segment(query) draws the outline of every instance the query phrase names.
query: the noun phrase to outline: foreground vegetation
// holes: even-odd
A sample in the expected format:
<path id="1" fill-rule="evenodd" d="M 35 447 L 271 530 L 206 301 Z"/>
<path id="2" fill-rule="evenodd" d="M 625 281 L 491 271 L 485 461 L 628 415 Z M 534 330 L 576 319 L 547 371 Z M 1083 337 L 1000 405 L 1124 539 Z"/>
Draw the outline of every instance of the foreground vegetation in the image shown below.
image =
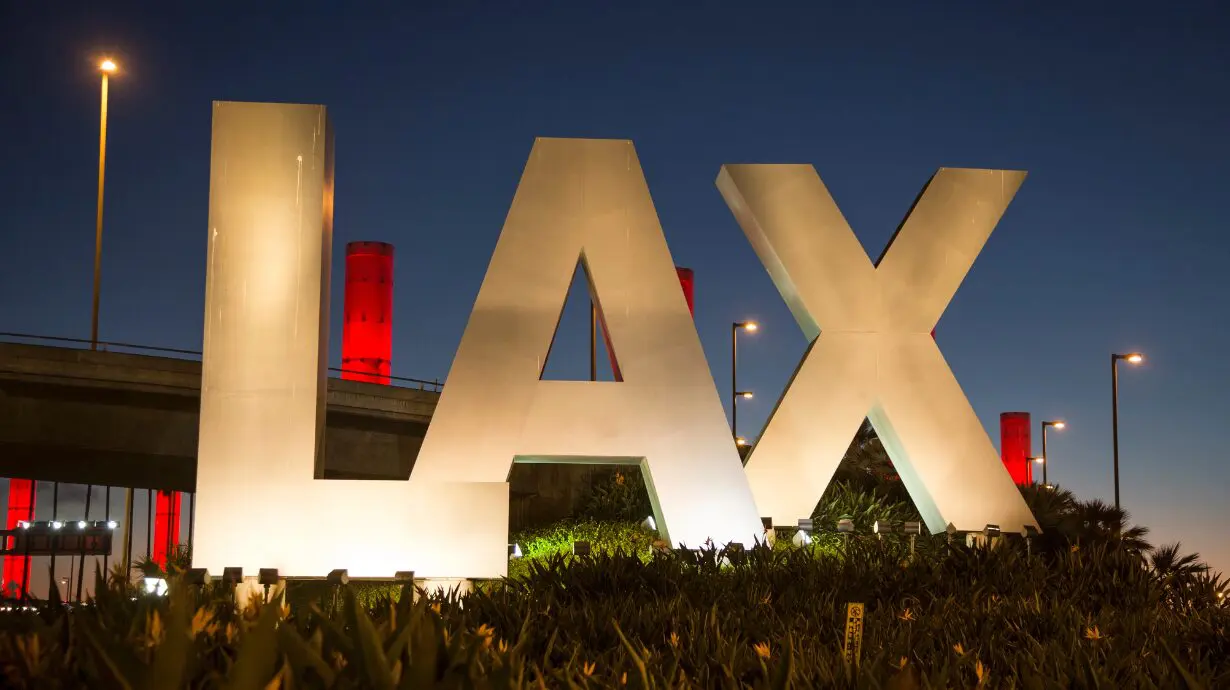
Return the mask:
<path id="1" fill-rule="evenodd" d="M 851 540 L 839 556 L 818 556 L 809 550 L 751 549 L 741 558 L 710 550 L 692 562 L 673 555 L 602 554 L 531 561 L 526 576 L 490 584 L 462 597 L 386 597 L 365 608 L 347 586 L 340 589 L 339 602 L 289 607 L 278 601 L 237 612 L 228 593 L 215 586 L 198 588 L 172 580 L 170 596 L 136 595 L 122 578 L 104 584 L 93 604 L 70 609 L 59 606 L 0 618 L 0 663 L 5 687 L 393 688 L 640 687 L 1011 687 L 1044 688 L 1103 687 L 1219 688 L 1230 684 L 1230 611 L 1218 596 L 1225 588 L 1216 578 L 1174 578 L 1146 567 L 1129 551 L 1104 545 L 1039 555 L 1010 540 L 990 549 L 943 545 L 923 558 L 880 540 Z M 843 655 L 846 606 L 849 601 L 866 604 L 861 655 L 849 664 Z"/>
<path id="2" fill-rule="evenodd" d="M 902 488 L 874 458 L 864 466 L 844 467 L 812 516 L 819 530 L 808 547 L 794 547 L 785 531 L 771 548 L 675 554 L 643 522 L 649 504 L 635 470 L 611 470 L 572 518 L 513 535 L 524 556 L 511 562 L 509 579 L 482 583 L 468 595 L 431 596 L 391 583 L 356 583 L 338 588 L 316 583 L 290 583 L 283 598 L 236 608 L 231 593 L 218 585 L 192 586 L 179 580 L 186 553 L 169 565 L 170 595 L 145 595 L 124 572 L 96 583 L 97 598 L 72 609 L 53 601 L 36 611 L 0 614 L 0 686 L 18 688 L 602 688 L 609 687 L 828 688 L 1230 688 L 1230 611 L 1226 582 L 1177 545 L 1154 548 L 1145 529 L 1128 524 L 1127 515 L 1097 501 L 1079 501 L 1065 490 L 1021 489 L 1045 532 L 1030 540 L 1012 536 L 972 549 L 947 535 L 872 534 L 874 522 L 919 519 Z M 857 651 L 847 641 L 847 604 L 866 606 Z M 571 556 L 575 541 L 590 542 L 592 556 Z M 833 529 L 838 519 L 853 520 L 855 533 L 839 534 Z M 146 562 L 139 573 L 159 576 L 160 564 Z"/>

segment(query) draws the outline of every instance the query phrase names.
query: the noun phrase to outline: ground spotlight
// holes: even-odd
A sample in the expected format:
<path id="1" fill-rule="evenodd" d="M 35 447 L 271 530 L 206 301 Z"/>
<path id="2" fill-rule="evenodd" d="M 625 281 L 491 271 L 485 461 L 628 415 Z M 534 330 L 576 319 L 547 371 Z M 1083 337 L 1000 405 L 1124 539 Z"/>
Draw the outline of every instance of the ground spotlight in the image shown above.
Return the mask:
<path id="1" fill-rule="evenodd" d="M 118 528 L 118 521 L 111 520 L 106 522 L 107 528 L 113 530 Z"/>
<path id="2" fill-rule="evenodd" d="M 848 517 L 841 517 L 836 524 L 836 528 L 839 533 L 850 533 L 854 532 L 854 523 L 852 519 Z"/>
<path id="3" fill-rule="evenodd" d="M 278 584 L 279 578 L 279 572 L 277 568 L 260 568 L 258 574 L 258 583 L 267 587 Z"/>
<path id="4" fill-rule="evenodd" d="M 243 581 L 243 571 L 242 567 L 224 567 L 221 579 L 223 583 L 229 586 L 235 586 Z"/>
<path id="5" fill-rule="evenodd" d="M 81 520 L 76 523 L 76 525 L 77 529 L 82 530 L 86 529 L 88 525 L 87 521 Z"/>
<path id="6" fill-rule="evenodd" d="M 518 543 L 508 544 L 508 555 L 510 559 L 521 558 L 523 554 L 520 547 Z"/>
<path id="7" fill-rule="evenodd" d="M 918 521 L 907 521 L 903 523 L 902 528 L 903 533 L 911 535 L 917 535 L 921 533 L 921 523 Z"/>
<path id="8" fill-rule="evenodd" d="M 53 530 L 57 530 L 61 529 L 64 525 L 64 523 L 60 521 L 53 521 L 49 524 Z"/>
<path id="9" fill-rule="evenodd" d="M 415 571 L 397 571 L 395 574 L 394 579 L 398 581 L 407 582 L 413 582 L 415 579 Z"/>
<path id="10" fill-rule="evenodd" d="M 797 547 L 809 546 L 812 542 L 811 534 L 814 528 L 813 520 L 809 519 L 798 519 L 798 529 L 792 540 L 792 544 Z"/>
<path id="11" fill-rule="evenodd" d="M 348 571 L 347 569 L 334 569 L 327 574 L 326 579 L 327 584 L 334 586 L 339 586 L 348 584 L 349 580 Z"/>
<path id="12" fill-rule="evenodd" d="M 877 534 L 890 533 L 895 532 L 895 523 L 888 521 L 878 521 L 873 524 L 873 532 Z"/>
<path id="13" fill-rule="evenodd" d="M 649 515 L 641 524 L 641 527 L 650 531 L 657 531 L 656 521 L 653 515 Z"/>
<path id="14" fill-rule="evenodd" d="M 573 554 L 577 556 L 588 556 L 591 552 L 591 546 L 589 542 L 581 540 L 583 541 L 575 541 L 573 547 Z"/>
<path id="15" fill-rule="evenodd" d="M 185 572 L 183 580 L 186 584 L 198 586 L 202 586 L 208 584 L 212 580 L 206 568 L 191 568 Z"/>
<path id="16" fill-rule="evenodd" d="M 146 577 L 142 580 L 147 593 L 158 595 L 167 595 L 167 584 L 164 578 L 150 577 Z"/>
<path id="17" fill-rule="evenodd" d="M 993 538 L 1001 536 L 1001 530 L 999 526 L 991 524 L 987 524 L 983 530 L 983 534 L 988 538 Z"/>

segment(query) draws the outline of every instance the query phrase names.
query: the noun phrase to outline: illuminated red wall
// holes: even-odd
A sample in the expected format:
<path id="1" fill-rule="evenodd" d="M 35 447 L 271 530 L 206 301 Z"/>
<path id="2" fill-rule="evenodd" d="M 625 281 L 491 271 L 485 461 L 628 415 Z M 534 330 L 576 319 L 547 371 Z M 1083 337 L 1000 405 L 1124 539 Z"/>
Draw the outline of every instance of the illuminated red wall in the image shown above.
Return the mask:
<path id="1" fill-rule="evenodd" d="M 180 492 L 158 490 L 156 494 L 154 540 L 152 557 L 155 562 L 165 566 L 168 553 L 172 552 L 179 542 L 182 495 Z"/>
<path id="2" fill-rule="evenodd" d="M 342 378 L 388 384 L 391 368 L 393 274 L 394 246 L 379 242 L 353 242 L 346 245 L 346 261 L 342 355 Z"/>
<path id="3" fill-rule="evenodd" d="M 1001 459 L 1016 484 L 1032 484 L 1032 467 L 1029 459 L 1032 454 L 1031 445 L 1031 431 L 1032 427 L 1030 414 L 1025 412 L 1007 412 L 1001 414 Z"/>
<path id="4" fill-rule="evenodd" d="M 34 516 L 35 494 L 35 481 L 26 479 L 9 479 L 8 503 L 5 526 L 10 530 L 17 529 L 18 521 L 32 521 Z M 26 557 L 16 556 L 3 557 L 3 586 L 5 596 L 13 593 L 12 586 L 20 588 L 25 574 Z"/>

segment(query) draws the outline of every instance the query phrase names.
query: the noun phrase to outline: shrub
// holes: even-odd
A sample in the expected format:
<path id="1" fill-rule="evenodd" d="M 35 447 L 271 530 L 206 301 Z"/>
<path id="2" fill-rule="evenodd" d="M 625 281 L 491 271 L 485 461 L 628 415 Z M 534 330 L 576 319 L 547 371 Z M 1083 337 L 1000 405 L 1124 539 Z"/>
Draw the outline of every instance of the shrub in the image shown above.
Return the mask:
<path id="1" fill-rule="evenodd" d="M 221 587 L 196 590 L 173 577 L 169 597 L 133 596 L 123 580 L 101 586 L 93 604 L 68 610 L 55 603 L 36 614 L 0 615 L 0 661 L 5 687 L 309 688 L 752 687 L 920 688 L 925 687 L 1226 687 L 1230 680 L 1230 610 L 1215 598 L 1179 610 L 1168 602 L 1165 583 L 1128 551 L 1101 546 L 1065 551 L 1050 559 L 1007 541 L 992 549 L 945 545 L 929 557 L 904 562 L 898 545 L 852 541 L 843 558 L 817 558 L 812 552 L 753 549 L 733 566 L 721 564 L 723 553 L 710 551 L 691 564 L 668 554 L 643 559 L 621 553 L 571 559 L 557 554 L 538 562 L 532 574 L 493 584 L 463 597 L 383 597 L 368 610 L 349 587 L 341 588 L 341 607 L 254 604 L 237 612 Z M 859 662 L 848 666 L 842 654 L 846 602 L 866 604 L 863 650 Z"/>

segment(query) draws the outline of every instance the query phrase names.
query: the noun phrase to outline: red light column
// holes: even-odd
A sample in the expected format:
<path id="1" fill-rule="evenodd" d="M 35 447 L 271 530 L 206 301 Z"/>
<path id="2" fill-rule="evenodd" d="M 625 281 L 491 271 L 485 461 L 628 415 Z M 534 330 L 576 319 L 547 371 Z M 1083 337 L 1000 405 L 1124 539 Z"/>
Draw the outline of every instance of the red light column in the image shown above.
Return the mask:
<path id="1" fill-rule="evenodd" d="M 152 559 L 165 567 L 168 555 L 172 553 L 179 542 L 180 528 L 180 516 L 182 497 L 180 492 L 157 490 L 154 538 Z"/>
<path id="2" fill-rule="evenodd" d="M 6 529 L 17 530 L 19 521 L 32 521 L 34 517 L 35 497 L 35 481 L 26 479 L 9 479 L 8 503 L 6 514 Z M 23 580 L 28 577 L 26 566 L 27 558 L 22 556 L 5 556 L 1 584 L 5 595 L 19 595 Z"/>
<path id="3" fill-rule="evenodd" d="M 391 371 L 392 312 L 394 247 L 386 242 L 350 242 L 346 247 L 346 260 L 342 357 L 342 379 L 388 384 Z"/>
<path id="4" fill-rule="evenodd" d="M 1007 412 L 1001 414 L 1001 458 L 1015 483 L 1019 485 L 1027 485 L 1032 483 L 1031 450 L 1031 423 L 1030 414 L 1026 412 Z"/>

